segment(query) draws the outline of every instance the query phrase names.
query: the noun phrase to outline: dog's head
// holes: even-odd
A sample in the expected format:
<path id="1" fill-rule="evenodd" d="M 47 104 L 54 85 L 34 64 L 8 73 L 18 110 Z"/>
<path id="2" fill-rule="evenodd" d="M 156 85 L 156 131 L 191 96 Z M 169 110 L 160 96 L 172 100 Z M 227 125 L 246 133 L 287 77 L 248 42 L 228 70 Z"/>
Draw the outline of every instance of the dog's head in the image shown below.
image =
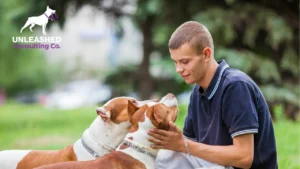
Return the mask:
<path id="1" fill-rule="evenodd" d="M 176 97 L 172 94 L 168 94 L 159 101 L 161 102 L 151 102 L 140 107 L 138 107 L 133 103 L 130 101 L 128 101 L 128 111 L 129 119 L 132 124 L 130 131 L 131 132 L 137 131 L 139 127 L 143 127 L 146 129 L 151 126 L 139 126 L 139 122 L 142 125 L 145 120 L 149 119 L 154 127 L 159 129 L 168 130 L 169 128 L 169 123 L 170 121 L 175 122 L 178 112 L 178 105 Z"/>
<path id="2" fill-rule="evenodd" d="M 105 104 L 101 107 L 96 108 L 96 113 L 97 111 L 98 116 L 90 126 L 89 129 L 89 134 L 93 139 L 102 143 L 114 149 L 124 138 L 130 128 L 132 124 L 129 122 L 128 103 L 132 104 L 138 108 L 150 102 L 155 102 L 151 100 L 139 101 L 130 97 L 117 97 L 110 100 Z"/>
<path id="3" fill-rule="evenodd" d="M 97 107 L 96 110 L 97 113 L 105 123 L 112 123 L 119 124 L 123 122 L 125 122 L 129 120 L 128 111 L 128 103 L 129 103 L 139 108 L 148 103 L 155 103 L 155 101 L 151 100 L 139 101 L 134 98 L 130 97 L 117 97 L 113 99 L 112 99 L 105 104 L 101 107 Z"/>
<path id="4" fill-rule="evenodd" d="M 46 13 L 47 13 L 50 20 L 53 21 L 58 19 L 58 15 L 56 14 L 56 10 L 54 10 L 50 8 L 48 7 L 50 6 L 47 6 Z"/>

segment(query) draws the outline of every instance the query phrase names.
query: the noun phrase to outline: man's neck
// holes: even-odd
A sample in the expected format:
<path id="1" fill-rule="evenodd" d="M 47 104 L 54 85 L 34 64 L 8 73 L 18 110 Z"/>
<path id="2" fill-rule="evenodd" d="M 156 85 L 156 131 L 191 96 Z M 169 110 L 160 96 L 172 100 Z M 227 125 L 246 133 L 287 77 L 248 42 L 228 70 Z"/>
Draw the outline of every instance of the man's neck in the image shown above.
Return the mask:
<path id="1" fill-rule="evenodd" d="M 202 87 L 204 91 L 207 89 L 212 79 L 213 78 L 216 71 L 219 65 L 214 58 L 209 65 L 207 69 L 207 71 L 205 76 L 202 82 L 198 83 L 197 84 Z"/>

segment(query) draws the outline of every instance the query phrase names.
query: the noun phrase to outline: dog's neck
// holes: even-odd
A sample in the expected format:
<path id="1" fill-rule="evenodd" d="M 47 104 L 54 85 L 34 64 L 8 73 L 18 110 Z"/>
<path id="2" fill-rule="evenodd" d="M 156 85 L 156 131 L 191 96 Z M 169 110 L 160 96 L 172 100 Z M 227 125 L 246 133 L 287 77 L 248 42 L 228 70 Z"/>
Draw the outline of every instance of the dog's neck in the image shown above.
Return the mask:
<path id="1" fill-rule="evenodd" d="M 46 17 L 47 17 L 48 21 L 50 18 L 49 18 L 52 14 L 53 13 L 49 10 L 50 11 L 46 10 L 43 15 Z"/>
<path id="2" fill-rule="evenodd" d="M 88 147 L 95 152 L 100 156 L 102 156 L 110 152 L 110 151 L 115 149 L 121 142 L 125 136 L 128 132 L 128 127 L 130 126 L 130 122 L 124 122 L 119 124 L 111 123 L 113 122 L 106 123 L 99 117 L 97 117 L 87 130 L 83 133 L 82 138 Z"/>
<path id="3" fill-rule="evenodd" d="M 155 127 L 151 122 L 149 118 L 145 116 L 145 121 L 143 122 L 139 122 L 139 127 L 137 131 L 130 133 L 129 133 L 125 136 L 125 140 L 128 141 L 129 141 L 136 146 L 139 146 L 139 148 L 143 149 L 149 152 L 155 156 L 156 158 L 158 151 L 159 150 L 153 149 L 149 146 L 154 143 L 152 143 L 147 140 L 148 136 L 147 131 Z M 146 167 L 148 169 L 154 169 L 154 166 L 155 158 L 152 157 L 144 153 L 139 152 L 136 150 L 130 147 L 124 148 L 122 148 L 123 142 L 116 150 L 127 154 L 138 160 L 143 163 Z"/>

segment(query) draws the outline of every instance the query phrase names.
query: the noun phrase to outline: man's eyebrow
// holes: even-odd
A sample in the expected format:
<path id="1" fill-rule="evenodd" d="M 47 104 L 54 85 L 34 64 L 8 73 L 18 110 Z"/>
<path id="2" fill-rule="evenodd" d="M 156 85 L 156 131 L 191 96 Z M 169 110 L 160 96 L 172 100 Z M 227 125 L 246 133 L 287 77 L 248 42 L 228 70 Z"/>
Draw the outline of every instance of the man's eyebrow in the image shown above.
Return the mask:
<path id="1" fill-rule="evenodd" d="M 190 60 L 190 58 L 181 58 L 183 59 L 178 60 L 182 62 L 183 61 Z"/>
<path id="2" fill-rule="evenodd" d="M 189 60 L 191 59 L 189 58 L 183 58 L 177 61 Z M 172 61 L 176 62 L 176 60 L 175 60 L 171 58 Z"/>

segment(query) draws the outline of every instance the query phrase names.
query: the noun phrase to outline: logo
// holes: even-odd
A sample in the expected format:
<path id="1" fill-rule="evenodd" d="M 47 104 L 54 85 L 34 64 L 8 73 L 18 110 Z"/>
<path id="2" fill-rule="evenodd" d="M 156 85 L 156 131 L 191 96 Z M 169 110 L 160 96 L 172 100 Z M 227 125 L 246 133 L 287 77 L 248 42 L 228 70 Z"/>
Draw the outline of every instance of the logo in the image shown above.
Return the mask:
<path id="1" fill-rule="evenodd" d="M 42 27 L 42 34 L 45 36 L 36 37 L 32 36 L 28 37 L 22 37 L 20 36 L 12 37 L 12 40 L 15 48 L 42 48 L 46 50 L 50 48 L 59 48 L 61 47 L 57 44 L 61 42 L 61 38 L 59 37 L 52 37 L 46 36 L 47 32 L 46 31 L 46 27 L 48 23 L 49 20 L 54 21 L 58 19 L 58 15 L 57 15 L 55 10 L 52 9 L 47 6 L 46 10 L 42 15 L 38 16 L 29 17 L 23 27 L 21 28 L 20 33 L 22 33 L 24 29 L 28 27 L 29 26 L 30 31 L 33 32 L 32 28 L 36 25 L 38 25 Z M 47 44 L 47 43 L 51 43 L 52 44 Z"/>
<path id="2" fill-rule="evenodd" d="M 42 31 L 43 35 L 46 35 L 46 28 L 49 18 L 52 22 L 53 21 L 58 19 L 58 17 L 55 10 L 53 10 L 47 6 L 47 8 L 45 12 L 42 15 L 33 17 L 29 17 L 25 24 L 20 31 L 21 34 L 23 30 L 23 29 L 31 25 L 30 27 L 30 31 L 33 32 L 32 29 L 35 25 L 43 26 L 42 27 Z"/>

